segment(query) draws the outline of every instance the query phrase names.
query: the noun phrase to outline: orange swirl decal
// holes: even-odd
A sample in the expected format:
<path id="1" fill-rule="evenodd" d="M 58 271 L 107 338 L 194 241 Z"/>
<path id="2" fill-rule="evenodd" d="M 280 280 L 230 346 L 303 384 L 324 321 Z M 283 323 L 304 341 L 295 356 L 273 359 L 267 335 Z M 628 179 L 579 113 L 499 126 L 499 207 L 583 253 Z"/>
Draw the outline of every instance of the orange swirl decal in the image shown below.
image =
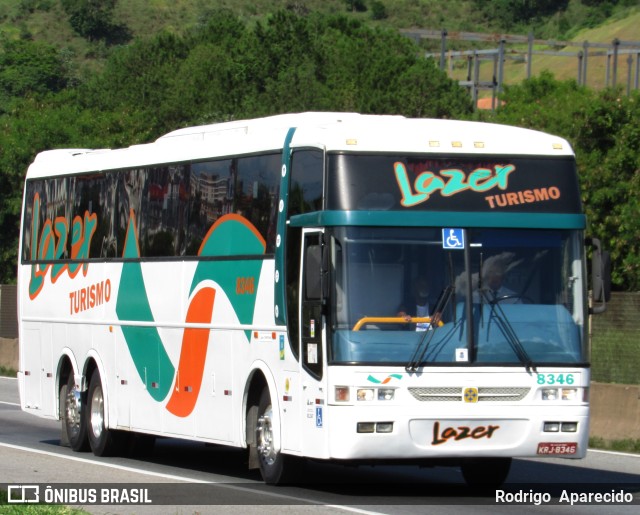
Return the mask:
<path id="1" fill-rule="evenodd" d="M 136 369 L 148 392 L 156 401 L 162 402 L 171 394 L 165 407 L 171 413 L 179 417 L 189 416 L 195 408 L 201 387 L 211 332 L 207 327 L 188 327 L 184 329 L 177 371 L 171 361 L 160 334 L 154 325 L 139 325 L 134 322 L 154 322 L 142 272 L 134 211 L 131 211 L 123 257 L 128 259 L 124 262 L 116 307 L 117 316 L 122 322 L 122 331 Z M 191 298 L 186 315 L 186 324 L 212 324 L 214 317 L 215 296 L 222 291 L 229 300 L 239 324 L 248 325 L 252 323 L 256 302 L 256 287 L 245 278 L 259 278 L 263 260 L 241 258 L 237 259 L 205 260 L 198 262 L 189 291 Z M 221 217 L 215 222 L 204 239 L 198 255 L 212 257 L 254 256 L 264 254 L 265 241 L 254 226 L 246 219 L 238 215 L 232 214 Z M 249 343 L 250 330 L 245 328 L 244 332 Z M 218 284 L 218 289 L 211 287 L 212 283 Z M 239 277 L 243 287 L 238 289 Z"/>
<path id="2" fill-rule="evenodd" d="M 209 329 L 199 328 L 186 328 L 184 332 L 179 363 L 172 395 L 166 406 L 167 410 L 177 416 L 184 417 L 190 414 L 195 406 L 201 386 L 209 337 Z M 206 287 L 197 292 L 191 301 L 186 316 L 186 323 L 200 323 L 209 324 L 211 321 L 215 297 L 215 289 Z"/>

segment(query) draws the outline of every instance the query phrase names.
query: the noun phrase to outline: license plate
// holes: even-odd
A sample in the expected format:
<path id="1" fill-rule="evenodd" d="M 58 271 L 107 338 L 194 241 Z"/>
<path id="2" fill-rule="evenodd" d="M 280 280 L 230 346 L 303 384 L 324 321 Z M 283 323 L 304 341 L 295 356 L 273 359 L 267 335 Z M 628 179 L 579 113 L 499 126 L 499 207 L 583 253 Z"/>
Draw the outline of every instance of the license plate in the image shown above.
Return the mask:
<path id="1" fill-rule="evenodd" d="M 546 443 L 538 443 L 537 454 L 540 455 L 572 455 L 577 453 L 577 443 L 572 442 L 570 443 L 559 443 L 550 442 Z"/>

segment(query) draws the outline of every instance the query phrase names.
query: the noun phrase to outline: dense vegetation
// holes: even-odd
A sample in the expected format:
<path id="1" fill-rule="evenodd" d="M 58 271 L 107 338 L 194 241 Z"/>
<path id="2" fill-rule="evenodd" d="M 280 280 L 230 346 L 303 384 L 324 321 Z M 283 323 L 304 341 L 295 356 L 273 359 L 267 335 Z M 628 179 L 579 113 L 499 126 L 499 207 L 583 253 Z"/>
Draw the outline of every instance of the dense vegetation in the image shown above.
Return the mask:
<path id="1" fill-rule="evenodd" d="M 578 22 L 585 26 L 637 0 L 537 2 L 526 0 L 453 0 L 447 3 L 424 1 L 289 1 L 286 9 L 267 15 L 256 12 L 272 2 L 234 2 L 234 11 L 214 10 L 203 0 L 173 0 L 177 9 L 191 3 L 199 7 L 190 17 L 182 11 L 183 18 L 192 20 L 179 31 L 169 27 L 143 38 L 135 17 L 126 23 L 121 13 L 144 6 L 138 0 L 94 2 L 86 0 L 16 0 L 13 15 L 0 5 L 0 28 L 12 20 L 19 32 L 0 31 L 0 282 L 15 281 L 21 191 L 25 169 L 39 150 L 64 147 L 117 147 L 148 141 L 163 133 L 182 126 L 285 112 L 316 110 L 357 111 L 365 113 L 396 113 L 414 117 L 472 117 L 546 130 L 569 138 L 577 151 L 591 233 L 600 236 L 613 253 L 615 286 L 620 289 L 640 289 L 640 239 L 639 194 L 640 98 L 621 96 L 615 91 L 594 92 L 546 75 L 506 90 L 506 105 L 494 114 L 474 115 L 468 93 L 447 78 L 432 61 L 420 58 L 416 45 L 393 29 L 402 20 L 401 13 L 419 12 L 425 15 L 403 25 L 441 26 L 446 20 L 452 28 L 479 30 L 484 21 L 489 29 L 522 29 L 530 22 L 558 37 L 576 27 L 559 21 L 571 11 Z M 35 36 L 35 19 L 64 20 L 59 32 L 69 31 L 67 46 Z M 434 12 L 440 13 L 442 24 L 431 20 Z M 445 11 L 456 18 L 444 20 Z M 169 5 L 159 0 L 154 5 Z"/>

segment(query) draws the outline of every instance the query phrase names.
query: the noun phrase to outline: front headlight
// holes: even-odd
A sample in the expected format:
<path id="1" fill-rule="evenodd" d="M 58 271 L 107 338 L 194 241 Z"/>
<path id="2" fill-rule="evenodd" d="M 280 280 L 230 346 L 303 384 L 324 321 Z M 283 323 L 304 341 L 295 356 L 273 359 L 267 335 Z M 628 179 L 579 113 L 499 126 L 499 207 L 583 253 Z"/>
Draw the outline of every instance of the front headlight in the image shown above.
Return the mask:
<path id="1" fill-rule="evenodd" d="M 335 401 L 338 402 L 349 402 L 350 398 L 350 388 L 347 386 L 336 386 L 334 391 L 335 393 Z"/>
<path id="2" fill-rule="evenodd" d="M 578 397 L 578 389 L 576 388 L 562 388 L 561 391 L 562 392 L 561 396 L 562 400 L 570 400 L 568 401 L 576 400 Z"/>
<path id="3" fill-rule="evenodd" d="M 389 401 L 394 399 L 395 391 L 395 389 L 391 388 L 381 388 L 379 389 L 378 390 L 378 400 L 385 401 Z"/>
<path id="4" fill-rule="evenodd" d="M 360 388 L 358 389 L 357 390 L 357 400 L 360 401 L 372 401 L 374 398 L 374 394 L 375 390 L 372 388 Z"/>
<path id="5" fill-rule="evenodd" d="M 543 388 L 541 391 L 541 397 L 543 401 L 575 401 L 579 399 L 579 388 Z"/>

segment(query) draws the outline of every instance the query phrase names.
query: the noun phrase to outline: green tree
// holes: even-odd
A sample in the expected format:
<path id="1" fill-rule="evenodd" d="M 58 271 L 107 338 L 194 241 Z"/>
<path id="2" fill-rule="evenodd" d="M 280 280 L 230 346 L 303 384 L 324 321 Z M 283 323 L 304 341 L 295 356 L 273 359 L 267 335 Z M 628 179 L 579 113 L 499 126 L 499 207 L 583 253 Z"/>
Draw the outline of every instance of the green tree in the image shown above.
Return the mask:
<path id="1" fill-rule="evenodd" d="M 190 77 L 178 76 L 179 66 L 190 52 L 183 38 L 169 33 L 161 33 L 152 39 L 135 41 L 132 45 L 117 48 L 108 60 L 102 73 L 94 76 L 81 89 L 80 101 L 85 108 L 104 111 L 126 109 L 145 113 L 149 130 L 154 134 L 166 129 L 163 118 L 170 107 L 165 104 L 176 81 L 189 81 Z"/>
<path id="2" fill-rule="evenodd" d="M 8 102 L 14 98 L 60 91 L 69 83 L 68 65 L 55 48 L 45 43 L 22 40 L 9 40 L 3 38 L 0 42 L 0 98 L 2 106 L 6 108 Z"/>
<path id="3" fill-rule="evenodd" d="M 603 239 L 611 252 L 613 265 L 613 283 L 619 288 L 631 291 L 640 291 L 640 99 L 640 94 L 636 93 L 630 97 L 623 95 L 620 90 L 605 90 L 597 95 L 596 100 L 585 112 L 584 124 L 578 136 L 578 148 L 587 154 L 581 171 L 583 180 L 583 195 L 591 221 L 592 231 Z"/>
<path id="4" fill-rule="evenodd" d="M 371 11 L 372 19 L 377 20 L 382 20 L 387 18 L 388 16 L 387 12 L 386 7 L 383 2 L 377 0 L 373 0 L 371 4 Z"/>
<path id="5" fill-rule="evenodd" d="M 362 0 L 345 0 L 346 7 L 347 11 L 354 12 L 365 12 L 367 9 L 366 3 Z"/>
<path id="6" fill-rule="evenodd" d="M 342 16 L 298 15 L 289 11 L 280 11 L 251 27 L 225 11 L 214 14 L 186 37 L 164 34 L 117 50 L 109 60 L 103 73 L 90 83 L 84 95 L 86 106 L 99 106 L 105 110 L 124 105 L 147 112 L 152 130 L 165 131 L 181 125 L 304 110 L 354 110 L 371 113 L 399 113 L 411 116 L 453 116 L 472 111 L 469 96 L 430 62 L 419 57 L 415 43 L 395 32 L 369 28 L 360 22 Z"/>
<path id="7" fill-rule="evenodd" d="M 69 22 L 76 33 L 90 41 L 101 40 L 107 40 L 119 42 L 129 39 L 130 35 L 126 27 L 115 22 L 114 14 L 116 5 L 118 0 L 61 0 L 63 8 L 69 17 Z"/>
<path id="8" fill-rule="evenodd" d="M 567 8 L 570 0 L 473 0 L 477 7 L 484 15 L 488 19 L 497 22 L 499 26 L 505 30 L 511 30 L 516 26 L 521 24 L 526 25 L 530 24 L 534 19 L 541 19 L 552 15 Z"/>
<path id="9" fill-rule="evenodd" d="M 420 58 L 414 42 L 393 31 L 370 28 L 359 22 L 342 16 L 330 17 L 312 16 L 302 19 L 283 12 L 273 16 L 264 24 L 259 24 L 256 29 L 257 46 L 253 58 L 261 61 L 256 90 L 262 105 L 279 107 L 280 111 L 293 111 L 302 109 L 356 111 L 367 113 L 395 113 L 410 116 L 454 116 L 470 112 L 471 106 L 468 94 L 437 69 L 434 63 Z"/>

